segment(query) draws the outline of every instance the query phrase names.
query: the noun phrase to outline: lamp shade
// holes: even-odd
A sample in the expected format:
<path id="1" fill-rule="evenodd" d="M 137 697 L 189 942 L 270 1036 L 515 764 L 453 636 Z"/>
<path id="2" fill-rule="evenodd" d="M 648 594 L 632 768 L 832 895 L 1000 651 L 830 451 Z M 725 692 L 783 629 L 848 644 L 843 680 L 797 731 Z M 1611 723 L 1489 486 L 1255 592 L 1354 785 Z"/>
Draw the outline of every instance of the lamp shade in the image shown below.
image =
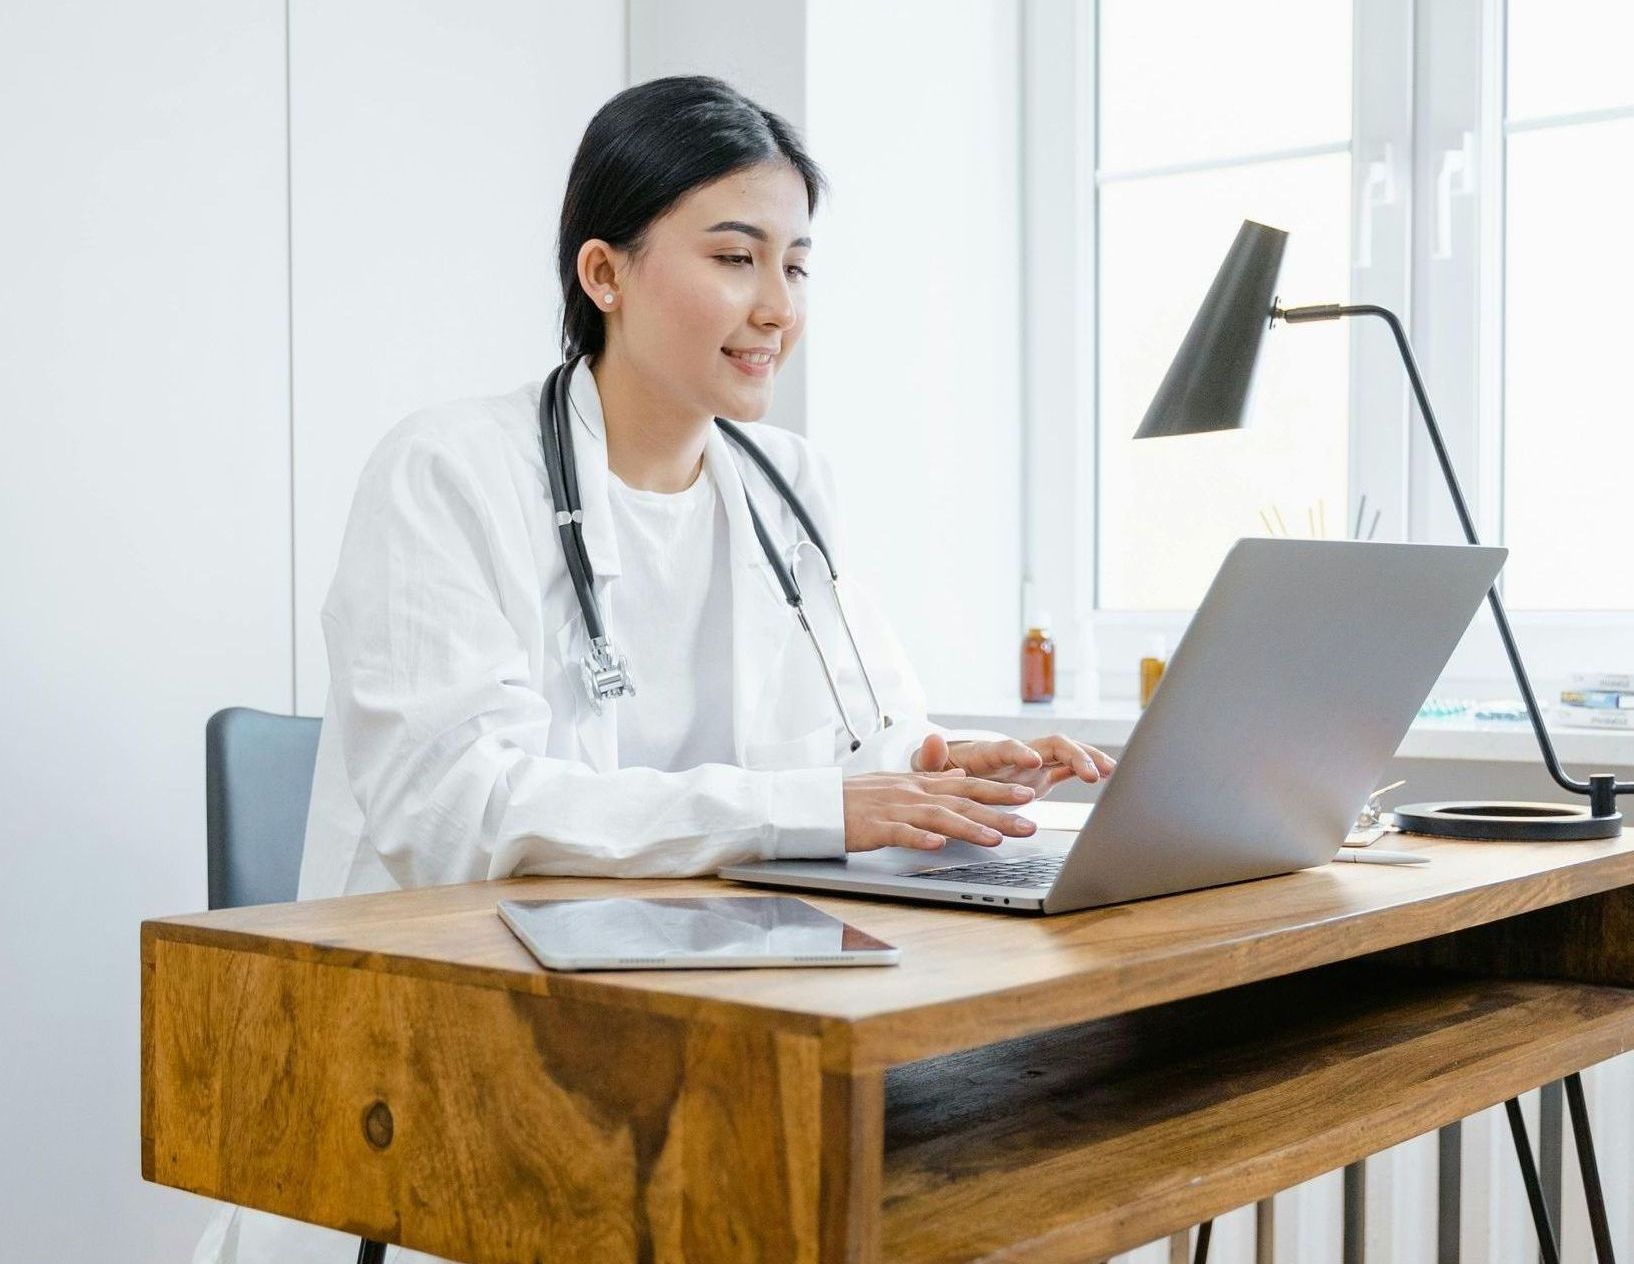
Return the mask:
<path id="1" fill-rule="evenodd" d="M 1287 232 L 1251 221 L 1244 221 L 1134 437 L 1147 438 L 1237 428 L 1242 426 L 1262 341 L 1270 323 Z"/>

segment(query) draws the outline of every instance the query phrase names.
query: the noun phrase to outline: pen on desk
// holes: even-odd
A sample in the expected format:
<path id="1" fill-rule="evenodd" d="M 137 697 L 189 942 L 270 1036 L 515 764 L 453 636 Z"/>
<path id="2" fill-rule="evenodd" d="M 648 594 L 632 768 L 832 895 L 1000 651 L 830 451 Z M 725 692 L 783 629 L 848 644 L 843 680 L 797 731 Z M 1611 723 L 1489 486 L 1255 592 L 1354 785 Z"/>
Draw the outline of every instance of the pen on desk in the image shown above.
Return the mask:
<path id="1" fill-rule="evenodd" d="M 1371 849 L 1344 848 L 1333 859 L 1339 862 L 1378 864 L 1411 865 L 1429 863 L 1430 857 L 1412 853 Z"/>

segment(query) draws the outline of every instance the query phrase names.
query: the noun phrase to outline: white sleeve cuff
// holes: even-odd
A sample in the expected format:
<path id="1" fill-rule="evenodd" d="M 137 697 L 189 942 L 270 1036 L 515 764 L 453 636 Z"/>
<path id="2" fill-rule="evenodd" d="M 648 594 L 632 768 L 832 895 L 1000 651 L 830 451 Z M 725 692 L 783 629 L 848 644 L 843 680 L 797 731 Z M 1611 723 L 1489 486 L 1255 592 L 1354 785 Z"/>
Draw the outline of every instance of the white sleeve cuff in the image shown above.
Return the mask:
<path id="1" fill-rule="evenodd" d="M 783 770 L 771 774 L 767 818 L 771 826 L 764 845 L 763 859 L 824 859 L 839 858 L 845 855 L 842 770 L 836 766 Z"/>
<path id="2" fill-rule="evenodd" d="M 950 743 L 961 741 L 1005 740 L 1007 735 L 992 731 L 973 729 L 947 729 L 926 720 L 911 719 L 876 732 L 865 739 L 861 747 L 843 760 L 841 765 L 847 775 L 875 772 L 910 772 L 911 759 L 930 732 L 940 733 Z"/>

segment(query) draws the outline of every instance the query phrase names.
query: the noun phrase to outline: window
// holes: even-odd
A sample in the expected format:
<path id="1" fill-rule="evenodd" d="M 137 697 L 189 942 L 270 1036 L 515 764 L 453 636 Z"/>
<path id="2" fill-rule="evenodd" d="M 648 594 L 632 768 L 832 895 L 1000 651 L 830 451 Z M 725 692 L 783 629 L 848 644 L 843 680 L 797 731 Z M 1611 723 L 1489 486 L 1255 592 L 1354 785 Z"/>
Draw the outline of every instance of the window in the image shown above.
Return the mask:
<path id="1" fill-rule="evenodd" d="M 1069 20 L 1060 5 L 1028 9 L 1027 70 L 1028 301 L 1028 354 L 1027 602 L 1075 615 L 1058 623 L 1065 694 L 1130 697 L 1136 661 L 1156 632 L 1176 636 L 1235 538 L 1268 532 L 1350 538 L 1445 540 L 1462 539 L 1388 331 L 1370 319 L 1275 329 L 1268 338 L 1247 430 L 1175 440 L 1130 439 L 1241 219 L 1256 219 L 1291 231 L 1280 291 L 1285 303 L 1376 302 L 1403 316 L 1482 538 L 1511 546 L 1504 587 L 1532 673 L 1544 685 L 1571 670 L 1628 669 L 1634 657 L 1634 403 L 1621 368 L 1634 349 L 1634 229 L 1634 8 L 1624 0 L 1263 1 L 1246 7 L 1197 0 L 1079 0 Z M 1066 219 L 1091 252 L 1069 347 L 1092 363 L 1069 393 L 1051 362 L 1063 346 L 1049 295 L 1059 285 Z M 1441 686 L 1485 697 L 1513 691 L 1495 632 L 1477 626 Z M 1054 462 L 1096 486 L 1092 511 L 1062 505 Z M 1046 165 L 1069 152 L 1079 172 L 1077 197 L 1063 198 Z M 1081 135 L 1075 149 L 1049 139 L 1066 101 Z M 1051 555 L 1066 538 L 1077 551 L 1069 568 Z M 1076 60 L 1053 51 L 1076 40 Z"/>
<path id="2" fill-rule="evenodd" d="M 1634 345 L 1630 298 L 1634 293 L 1634 5 L 1622 0 L 1510 0 L 1504 137 L 1503 534 L 1512 550 L 1505 597 L 1516 609 L 1634 608 L 1634 400 L 1626 367 Z"/>
<path id="3" fill-rule="evenodd" d="M 1238 537 L 1262 531 L 1260 514 L 1301 534 L 1324 527 L 1336 535 L 1347 514 L 1348 358 L 1346 332 L 1334 325 L 1298 331 L 1297 355 L 1272 345 L 1256 386 L 1253 427 L 1178 440 L 1135 441 L 1131 438 L 1242 219 L 1252 219 L 1291 231 L 1282 277 L 1287 291 L 1325 302 L 1349 292 L 1352 22 L 1349 3 L 1282 0 L 1256 7 L 1253 27 L 1245 27 L 1240 6 L 1199 3 L 1178 6 L 1131 0 L 1101 0 L 1098 42 L 1099 421 L 1098 607 L 1109 611 L 1194 609 L 1227 550 Z M 1284 32 L 1277 42 L 1263 39 L 1259 24 Z"/>

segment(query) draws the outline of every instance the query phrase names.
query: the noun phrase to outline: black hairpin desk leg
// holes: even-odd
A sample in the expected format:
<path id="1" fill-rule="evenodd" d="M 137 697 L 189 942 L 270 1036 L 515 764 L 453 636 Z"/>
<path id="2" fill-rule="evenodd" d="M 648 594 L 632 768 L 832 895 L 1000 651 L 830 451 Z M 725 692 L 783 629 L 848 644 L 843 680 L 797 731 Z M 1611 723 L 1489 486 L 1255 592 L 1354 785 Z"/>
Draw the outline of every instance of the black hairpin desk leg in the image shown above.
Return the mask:
<path id="1" fill-rule="evenodd" d="M 1537 1233 L 1543 1264 L 1560 1264 L 1559 1249 L 1549 1218 L 1547 1207 L 1518 1099 L 1510 1097 L 1505 1104 L 1518 1159 Z"/>
<path id="2" fill-rule="evenodd" d="M 1601 1183 L 1593 1145 L 1591 1129 L 1580 1074 L 1573 1073 L 1565 1077 L 1565 1089 L 1596 1253 L 1599 1264 L 1614 1264 L 1613 1248 Z"/>

